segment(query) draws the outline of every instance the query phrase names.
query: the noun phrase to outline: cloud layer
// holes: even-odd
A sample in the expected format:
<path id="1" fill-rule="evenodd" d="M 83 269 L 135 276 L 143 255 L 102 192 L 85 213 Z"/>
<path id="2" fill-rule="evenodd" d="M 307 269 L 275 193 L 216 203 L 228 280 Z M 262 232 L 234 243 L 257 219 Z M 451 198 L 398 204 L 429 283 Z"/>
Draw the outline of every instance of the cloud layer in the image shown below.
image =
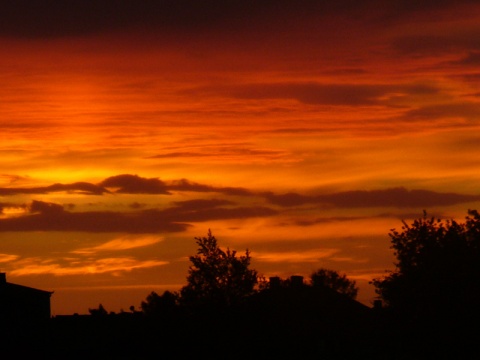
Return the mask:
<path id="1" fill-rule="evenodd" d="M 124 233 L 136 234 L 143 233 L 159 233 L 182 232 L 194 223 L 234 219 L 267 218 L 281 215 L 288 208 L 301 208 L 307 205 L 314 205 L 324 210 L 370 208 L 425 209 L 443 207 L 480 201 L 480 195 L 433 192 L 435 191 L 398 188 L 366 191 L 362 190 L 312 195 L 294 193 L 276 194 L 272 192 L 258 192 L 242 188 L 225 188 L 193 183 L 185 179 L 169 181 L 163 181 L 157 178 L 144 178 L 137 175 L 124 174 L 110 177 L 97 184 L 78 182 L 71 184 L 57 184 L 41 188 L 10 188 L 3 192 L 3 196 L 30 195 L 64 192 L 66 198 L 79 195 L 74 190 L 96 189 L 93 192 L 81 191 L 83 196 L 105 197 L 105 203 L 113 194 L 122 195 L 140 195 L 172 197 L 177 193 L 188 191 L 193 194 L 190 200 L 172 201 L 166 206 L 160 207 L 154 203 L 145 208 L 141 205 L 133 206 L 124 203 L 124 210 L 76 211 L 74 204 L 64 205 L 57 203 L 34 200 L 27 204 L 4 203 L 1 209 L 24 209 L 13 213 L 7 212 L 0 222 L 0 232 L 15 231 L 74 231 Z M 210 198 L 195 198 L 195 193 L 203 197 L 205 193 L 212 194 Z M 216 197 L 220 195 L 232 197 L 232 200 Z"/>

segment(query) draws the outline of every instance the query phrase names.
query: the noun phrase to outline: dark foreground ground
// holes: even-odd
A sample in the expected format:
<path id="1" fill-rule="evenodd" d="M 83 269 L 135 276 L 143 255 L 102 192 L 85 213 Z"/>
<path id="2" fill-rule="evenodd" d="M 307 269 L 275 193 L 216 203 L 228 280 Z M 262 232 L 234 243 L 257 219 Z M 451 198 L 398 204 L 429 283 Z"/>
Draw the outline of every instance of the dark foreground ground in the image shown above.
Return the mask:
<path id="1" fill-rule="evenodd" d="M 403 324 L 372 312 L 363 318 L 330 321 L 314 316 L 308 317 L 295 315 L 270 317 L 244 314 L 205 314 L 193 317 L 159 318 L 147 318 L 139 314 L 120 314 L 101 317 L 87 316 L 57 317 L 41 323 L 3 324 L 1 332 L 1 358 L 10 359 L 20 358 L 38 359 L 170 359 L 174 357 L 185 359 L 390 359 L 453 359 L 474 358 L 478 351 L 478 331 L 435 324 Z"/>

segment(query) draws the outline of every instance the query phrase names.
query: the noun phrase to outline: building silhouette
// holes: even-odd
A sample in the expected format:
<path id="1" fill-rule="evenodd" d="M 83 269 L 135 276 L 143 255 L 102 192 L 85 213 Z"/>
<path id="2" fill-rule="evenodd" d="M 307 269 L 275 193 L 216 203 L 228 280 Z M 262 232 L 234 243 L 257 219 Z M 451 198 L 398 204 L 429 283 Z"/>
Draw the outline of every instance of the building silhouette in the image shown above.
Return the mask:
<path id="1" fill-rule="evenodd" d="M 7 282 L 6 277 L 6 273 L 0 273 L 0 320 L 2 324 L 25 322 L 31 322 L 47 320 L 51 318 L 51 308 L 50 299 L 53 292 L 49 291 L 41 290 L 25 286 Z"/>

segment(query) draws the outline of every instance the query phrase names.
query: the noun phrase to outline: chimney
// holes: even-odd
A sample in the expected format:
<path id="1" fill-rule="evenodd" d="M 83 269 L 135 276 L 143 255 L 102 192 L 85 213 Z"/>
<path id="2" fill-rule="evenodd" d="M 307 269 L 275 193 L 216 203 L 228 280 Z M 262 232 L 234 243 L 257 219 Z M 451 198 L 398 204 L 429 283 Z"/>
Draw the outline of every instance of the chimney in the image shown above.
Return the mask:
<path id="1" fill-rule="evenodd" d="M 0 285 L 5 284 L 6 284 L 6 273 L 2 272 L 0 274 Z"/>
<path id="2" fill-rule="evenodd" d="M 299 288 L 303 286 L 303 276 L 295 275 L 294 275 L 290 277 L 291 285 L 292 287 Z"/>

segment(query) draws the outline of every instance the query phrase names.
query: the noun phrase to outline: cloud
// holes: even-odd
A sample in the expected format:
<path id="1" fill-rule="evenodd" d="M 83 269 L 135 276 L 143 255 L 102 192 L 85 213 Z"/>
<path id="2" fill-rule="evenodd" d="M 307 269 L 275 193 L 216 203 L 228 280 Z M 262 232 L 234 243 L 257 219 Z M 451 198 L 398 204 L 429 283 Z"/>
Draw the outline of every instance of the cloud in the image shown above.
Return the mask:
<path id="1" fill-rule="evenodd" d="M 410 35 L 398 37 L 397 39 L 393 40 L 392 45 L 398 54 L 414 56 L 412 55 L 433 56 L 452 52 L 453 51 L 461 51 L 467 49 L 473 51 L 480 51 L 480 33 L 478 29 L 473 30 L 455 31 L 441 33 L 440 29 L 437 34 L 428 34 L 420 33 L 416 35 Z"/>
<path id="2" fill-rule="evenodd" d="M 335 2 L 304 0 L 293 2 L 285 0 L 265 1 L 243 0 L 210 0 L 206 1 L 186 0 L 164 1 L 145 0 L 141 1 L 127 0 L 118 1 L 112 0 L 97 1 L 93 0 L 64 0 L 60 2 L 53 0 L 5 0 L 0 3 L 0 11 L 3 20 L 0 27 L 0 34 L 10 36 L 36 38 L 43 37 L 47 38 L 85 35 L 120 29 L 136 28 L 145 31 L 154 29 L 168 34 L 173 32 L 190 33 L 219 30 L 228 31 L 260 26 L 264 23 L 277 25 L 281 19 L 288 25 L 290 17 L 297 20 L 299 16 L 316 14 L 323 18 L 334 12 L 350 13 L 361 6 L 354 0 L 339 0 Z"/>
<path id="3" fill-rule="evenodd" d="M 273 34 L 303 26 L 305 31 L 312 29 L 305 24 L 314 24 L 317 28 L 334 19 L 338 22 L 340 18 L 350 20 L 352 26 L 360 20 L 383 24 L 404 21 L 420 14 L 427 20 L 433 13 L 438 17 L 441 10 L 449 11 L 453 8 L 462 8 L 463 4 L 473 2 L 466 0 L 451 1 L 445 0 L 418 2 L 419 1 L 375 0 L 356 1 L 352 0 L 322 1 L 314 0 L 298 0 L 294 2 L 287 0 L 208 0 L 204 1 L 190 0 L 161 1 L 149 0 L 138 1 L 132 0 L 117 1 L 113 0 L 65 0 L 61 1 L 49 0 L 3 0 L 0 4 L 0 12 L 2 19 L 0 26 L 0 36 L 23 38 L 55 38 L 81 36 L 124 30 L 135 30 L 143 34 L 156 33 L 160 39 L 176 35 L 195 37 L 204 34 L 219 36 L 228 35 L 261 36 L 262 31 L 269 31 Z"/>
<path id="4" fill-rule="evenodd" d="M 441 119 L 452 118 L 461 118 L 471 120 L 480 120 L 480 103 L 470 102 L 459 102 L 457 103 L 422 106 L 416 109 L 413 109 L 405 113 L 402 117 L 403 120 L 407 122 L 409 121 L 424 120 L 440 121 Z M 459 124 L 453 124 L 456 128 Z"/>
<path id="5" fill-rule="evenodd" d="M 261 149 L 255 149 L 239 146 L 221 146 L 208 148 L 201 146 L 193 151 L 166 151 L 164 153 L 148 157 L 151 159 L 185 159 L 207 159 L 215 161 L 225 161 L 234 162 L 234 161 L 243 163 L 247 162 L 251 163 L 256 162 L 273 161 L 283 159 L 288 153 L 283 150 Z"/>
<path id="6" fill-rule="evenodd" d="M 33 200 L 31 204 L 29 209 L 31 213 L 39 213 L 47 215 L 55 215 L 62 214 L 64 211 L 64 207 L 61 205 L 53 203 L 49 203 L 40 201 Z"/>
<path id="7" fill-rule="evenodd" d="M 272 193 L 263 194 L 268 201 L 279 206 L 288 207 L 298 206 L 308 204 L 315 204 L 327 207 L 354 208 L 385 207 L 395 207 L 399 208 L 416 207 L 421 207 L 426 208 L 436 206 L 446 206 L 470 202 L 480 200 L 480 195 L 468 195 L 453 193 L 441 193 L 425 190 L 408 190 L 404 188 L 390 188 L 392 189 L 380 190 L 362 191 L 360 190 L 321 195 L 302 195 L 295 193 L 289 193 L 281 195 L 276 195 Z"/>
<path id="8" fill-rule="evenodd" d="M 24 181 L 29 179 L 28 177 L 20 176 L 21 175 L 5 174 L 0 174 L 0 180 L 2 180 L 2 182 L 7 182 L 10 184 L 15 184 L 13 183 Z M 3 123 L 2 126 L 3 128 Z"/>
<path id="9" fill-rule="evenodd" d="M 182 179 L 167 181 L 163 181 L 157 178 L 145 178 L 137 175 L 123 174 L 106 178 L 97 185 L 85 182 L 77 182 L 70 184 L 59 184 L 59 183 L 44 187 L 18 188 L 11 187 L 7 188 L 0 188 L 0 196 L 29 195 L 54 193 L 55 192 L 65 192 L 69 194 L 98 195 L 115 193 L 122 194 L 130 194 L 171 195 L 171 191 L 211 192 L 216 192 L 231 195 L 247 196 L 252 194 L 249 190 L 238 187 L 215 187 L 190 181 L 186 179 Z M 139 203 L 134 203 L 131 208 L 138 208 L 143 205 Z"/>
<path id="10" fill-rule="evenodd" d="M 83 275 L 109 273 L 119 273 L 131 271 L 135 269 L 155 267 L 169 264 L 165 261 L 151 260 L 139 260 L 132 257 L 120 257 L 116 258 L 88 259 L 76 259 L 78 261 L 62 263 L 55 259 L 26 258 L 16 262 L 15 266 L 9 273 L 14 276 L 38 275 L 43 274 L 51 274 L 56 276 Z"/>
<path id="11" fill-rule="evenodd" d="M 464 81 L 469 82 L 475 85 L 476 86 L 480 80 L 480 73 L 476 72 L 472 72 L 474 73 L 466 73 L 453 76 L 451 77 L 456 78 L 458 78 Z"/>
<path id="12" fill-rule="evenodd" d="M 236 203 L 228 200 L 220 199 L 195 199 L 191 200 L 172 202 L 176 207 L 187 211 L 198 210 L 205 210 L 217 207 L 224 205 L 232 205 Z"/>
<path id="13" fill-rule="evenodd" d="M 467 55 L 458 60 L 452 61 L 448 63 L 452 65 L 467 66 L 472 66 L 477 67 L 480 63 L 480 51 L 469 51 Z"/>
<path id="14" fill-rule="evenodd" d="M 173 220 L 176 219 L 181 219 L 186 222 L 201 222 L 213 220 L 240 219 L 262 217 L 269 217 L 278 214 L 278 211 L 265 206 L 256 206 L 244 207 L 246 206 L 233 207 L 234 203 L 229 201 L 212 199 L 210 200 L 195 200 L 179 202 L 175 202 L 176 206 L 166 209 L 161 212 L 164 218 Z M 222 205 L 232 205 L 230 208 Z"/>
<path id="15" fill-rule="evenodd" d="M 4 254 L 0 253 L 0 263 L 5 263 L 14 261 L 18 259 L 19 257 L 18 255 L 8 254 Z"/>
<path id="16" fill-rule="evenodd" d="M 143 247 L 152 245 L 157 243 L 163 240 L 162 238 L 151 236 L 146 236 L 142 237 L 124 237 L 118 238 L 96 246 L 87 248 L 83 248 L 76 250 L 72 251 L 72 253 L 81 254 L 88 254 L 100 252 L 105 251 L 120 251 Z"/>
<path id="17" fill-rule="evenodd" d="M 404 219 L 414 219 L 418 218 L 422 214 L 418 213 L 403 212 L 398 214 L 388 213 L 382 213 L 371 216 L 347 216 L 325 217 L 320 217 L 313 219 L 309 219 L 295 220 L 294 223 L 297 226 L 307 227 L 310 226 L 314 226 L 318 224 L 329 224 L 341 222 L 349 222 L 360 221 L 364 220 L 385 218 L 389 219 L 393 218 Z"/>
<path id="18" fill-rule="evenodd" d="M 240 196 L 246 196 L 253 195 L 253 193 L 245 188 L 235 187 L 217 187 L 201 184 L 184 179 L 180 179 L 167 182 L 168 190 L 182 191 L 203 192 L 215 192 L 222 193 L 227 195 Z"/>
<path id="19" fill-rule="evenodd" d="M 25 204 L 19 205 L 20 204 L 0 203 L 0 218 L 16 217 L 17 216 L 25 214 L 25 213 L 30 211 Z"/>
<path id="20" fill-rule="evenodd" d="M 165 183 L 157 178 L 151 178 L 149 179 L 140 177 L 137 175 L 123 174 L 121 175 L 113 176 L 106 179 L 102 181 L 99 185 L 106 188 L 114 188 L 116 193 L 143 194 L 170 194 L 167 190 Z"/>
<path id="21" fill-rule="evenodd" d="M 69 231 L 104 232 L 138 234 L 166 232 L 177 232 L 184 231 L 190 226 L 188 222 L 199 222 L 224 219 L 241 219 L 272 216 L 279 213 L 275 210 L 262 206 L 236 206 L 230 201 L 213 199 L 209 200 L 199 199 L 181 202 L 175 202 L 174 206 L 164 209 L 149 209 L 137 211 L 123 212 L 100 211 L 84 212 L 70 212 L 65 210 L 62 205 L 34 200 L 29 207 L 30 212 L 24 215 L 0 219 L 0 231 Z"/>
<path id="22" fill-rule="evenodd" d="M 136 202 L 134 202 L 129 205 L 129 207 L 132 209 L 140 209 L 145 207 L 147 205 L 142 203 Z"/>
<path id="23" fill-rule="evenodd" d="M 235 98 L 244 99 L 294 99 L 304 104 L 323 105 L 347 105 L 351 106 L 388 104 L 387 98 L 409 95 L 430 94 L 436 94 L 440 90 L 433 86 L 418 84 L 393 84 L 389 85 L 379 84 L 336 84 L 312 83 L 271 83 L 205 87 L 196 89 L 188 90 L 188 92 L 195 93 L 214 93 Z"/>
<path id="24" fill-rule="evenodd" d="M 304 220 L 298 220 L 294 221 L 295 225 L 304 227 L 317 225 L 318 224 L 322 224 L 336 222 L 349 222 L 353 221 L 366 219 L 368 217 L 357 216 L 355 217 L 328 217 L 318 218 L 311 220 L 306 219 Z"/>
<path id="25" fill-rule="evenodd" d="M 59 184 L 59 183 L 46 187 L 45 190 L 47 192 L 55 192 L 62 191 L 71 192 L 69 191 L 90 195 L 100 195 L 108 192 L 107 190 L 100 186 L 85 182 L 76 182 L 72 184 Z"/>
<path id="26" fill-rule="evenodd" d="M 71 231 L 104 232 L 146 233 L 169 232 L 175 232 L 187 230 L 188 225 L 181 222 L 175 219 L 165 219 L 161 211 L 155 210 L 147 210 L 135 212 L 127 212 L 123 213 L 119 212 L 98 211 L 94 212 L 67 212 L 61 205 L 37 201 L 33 201 L 30 207 L 31 213 L 24 216 L 0 219 L 0 231 Z"/>
<path id="27" fill-rule="evenodd" d="M 44 194 L 58 192 L 76 193 L 80 194 L 89 195 L 101 195 L 108 192 L 105 188 L 90 183 L 84 182 L 77 182 L 70 184 L 61 184 L 59 183 L 48 186 L 42 187 L 33 187 L 29 188 L 21 187 L 16 188 L 12 187 L 6 188 L 0 188 L 0 195 L 7 196 L 11 196 L 21 194 Z"/>
<path id="28" fill-rule="evenodd" d="M 312 262 L 312 263 L 316 262 L 320 259 L 330 258 L 341 250 L 337 249 L 331 248 L 329 249 L 311 249 L 307 251 L 303 252 L 260 252 L 262 253 L 255 252 L 254 256 L 256 260 L 267 262 Z"/>

